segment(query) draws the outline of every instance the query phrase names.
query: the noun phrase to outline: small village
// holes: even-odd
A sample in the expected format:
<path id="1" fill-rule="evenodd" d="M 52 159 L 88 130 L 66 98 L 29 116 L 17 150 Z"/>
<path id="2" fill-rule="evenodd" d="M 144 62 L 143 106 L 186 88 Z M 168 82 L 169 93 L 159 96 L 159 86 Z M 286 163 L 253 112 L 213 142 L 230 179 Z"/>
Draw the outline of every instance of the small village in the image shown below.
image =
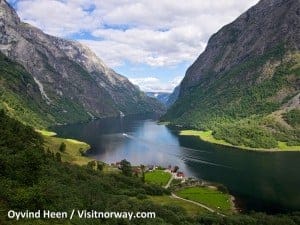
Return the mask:
<path id="1" fill-rule="evenodd" d="M 130 163 L 123 159 L 122 161 L 110 164 L 110 166 L 114 168 L 123 172 L 124 168 L 124 160 L 129 164 L 131 168 L 131 172 L 132 176 L 140 177 L 142 181 L 148 184 L 152 184 L 160 186 L 170 191 L 170 198 L 179 200 L 193 205 L 204 209 L 210 212 L 216 213 L 224 217 L 224 213 L 230 213 L 235 212 L 238 210 L 235 206 L 234 201 L 234 197 L 230 195 L 225 187 L 219 184 L 208 182 L 204 180 L 188 177 L 183 173 L 177 165 L 170 165 L 166 168 L 159 165 L 147 165 L 131 166 Z M 164 201 L 171 201 L 169 200 L 164 197 Z M 163 199 L 159 199 L 160 202 Z"/>
<path id="2" fill-rule="evenodd" d="M 184 173 L 185 172 L 179 171 L 179 167 L 175 165 L 175 166 L 170 165 L 166 168 L 161 166 L 155 165 L 151 165 L 143 166 L 145 165 L 141 165 L 139 166 L 133 166 L 132 169 L 133 174 L 136 175 L 141 174 L 142 172 L 146 173 L 149 172 L 153 172 L 157 170 L 162 171 L 163 171 L 166 173 L 167 173 L 171 174 L 173 179 L 181 180 L 182 184 L 183 183 L 186 181 L 186 177 Z M 115 163 L 111 163 L 111 166 L 116 168 L 121 169 L 121 161 Z M 142 166 L 143 168 L 143 169 L 141 168 Z"/>

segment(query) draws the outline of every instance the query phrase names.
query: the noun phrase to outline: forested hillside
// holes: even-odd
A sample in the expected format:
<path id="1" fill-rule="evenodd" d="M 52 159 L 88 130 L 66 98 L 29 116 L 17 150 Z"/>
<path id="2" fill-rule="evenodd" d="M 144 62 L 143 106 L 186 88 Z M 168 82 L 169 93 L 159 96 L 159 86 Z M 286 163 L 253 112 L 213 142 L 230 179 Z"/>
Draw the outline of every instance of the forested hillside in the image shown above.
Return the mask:
<path id="1" fill-rule="evenodd" d="M 119 173 L 106 173 L 102 171 L 98 171 L 86 166 L 77 166 L 61 162 L 59 156 L 43 149 L 43 138 L 30 127 L 23 125 L 19 122 L 6 116 L 1 110 L 0 117 L 0 224 L 7 224 L 75 224 L 171 224 L 229 224 L 233 225 L 242 224 L 248 225 L 257 224 L 277 224 L 294 225 L 299 224 L 300 218 L 299 214 L 288 215 L 268 216 L 261 214 L 231 216 L 224 218 L 215 214 L 205 213 L 193 218 L 189 217 L 184 209 L 173 205 L 161 206 L 154 204 L 146 196 L 169 194 L 169 191 L 154 185 L 144 184 L 140 178 L 123 175 Z M 72 221 L 66 220 L 11 220 L 7 218 L 7 212 L 11 209 L 24 211 L 29 210 L 47 209 L 54 211 L 70 211 L 75 208 L 102 211 L 152 211 L 156 213 L 156 219 L 136 219 L 131 221 L 119 219 L 98 220 L 100 219 L 84 220 L 75 217 Z"/>
<path id="2" fill-rule="evenodd" d="M 299 17 L 300 4 L 298 0 L 263 0 L 243 14 L 233 22 L 225 26 L 211 37 L 205 50 L 187 71 L 180 88 L 180 94 L 178 99 L 163 118 L 175 124 L 179 124 L 190 128 L 204 130 L 212 130 L 215 138 L 224 140 L 234 145 L 256 148 L 278 148 L 278 143 L 283 142 L 288 145 L 300 145 L 300 126 L 293 121 L 299 120 L 300 66 L 300 55 L 299 51 L 300 41 Z M 284 116 L 292 113 L 293 116 Z"/>

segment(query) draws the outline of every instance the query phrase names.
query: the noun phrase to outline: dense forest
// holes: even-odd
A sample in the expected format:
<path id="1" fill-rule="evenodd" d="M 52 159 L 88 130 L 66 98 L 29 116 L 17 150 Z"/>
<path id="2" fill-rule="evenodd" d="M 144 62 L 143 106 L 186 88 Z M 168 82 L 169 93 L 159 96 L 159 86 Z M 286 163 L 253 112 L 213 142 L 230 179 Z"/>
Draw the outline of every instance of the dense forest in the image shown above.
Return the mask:
<path id="1" fill-rule="evenodd" d="M 59 156 L 44 150 L 43 138 L 30 127 L 22 124 L 6 115 L 2 110 L 0 116 L 0 212 L 0 224 L 97 224 L 218 224 L 280 224 L 291 225 L 300 224 L 300 213 L 285 215 L 276 215 L 272 216 L 261 213 L 255 213 L 247 215 L 236 215 L 224 217 L 215 214 L 205 213 L 193 218 L 188 216 L 187 212 L 182 208 L 172 205 L 160 206 L 151 202 L 147 196 L 156 195 L 170 195 L 169 190 L 153 185 L 146 184 L 139 178 L 127 173 L 105 173 L 100 170 L 95 170 L 88 166 L 78 166 L 67 163 L 62 163 Z M 102 211 L 152 211 L 156 213 L 156 219 L 136 219 L 131 221 L 123 219 L 113 219 L 101 220 L 97 219 L 83 220 L 75 217 L 72 221 L 66 220 L 23 220 L 19 221 L 8 219 L 7 212 L 11 209 L 23 211 L 27 209 L 32 210 L 45 209 L 55 211 L 70 211 L 75 208 Z"/>

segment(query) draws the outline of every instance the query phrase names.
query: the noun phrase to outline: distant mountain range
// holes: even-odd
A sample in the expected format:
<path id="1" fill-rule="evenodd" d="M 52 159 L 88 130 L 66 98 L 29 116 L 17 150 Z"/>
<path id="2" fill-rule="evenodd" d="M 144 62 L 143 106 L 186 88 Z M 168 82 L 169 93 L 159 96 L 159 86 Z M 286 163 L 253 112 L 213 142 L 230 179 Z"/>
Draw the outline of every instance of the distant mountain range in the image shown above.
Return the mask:
<path id="1" fill-rule="evenodd" d="M 181 84 L 178 98 L 174 105 L 167 112 L 163 119 L 189 128 L 205 130 L 212 130 L 215 138 L 222 139 L 234 145 L 263 148 L 277 148 L 279 144 L 300 145 L 300 106 L 299 102 L 300 92 L 300 0 L 261 0 L 258 4 L 251 8 L 231 23 L 225 26 L 211 37 L 205 50 L 188 69 Z"/>
<path id="2" fill-rule="evenodd" d="M 21 22 L 15 11 L 6 1 L 2 0 L 0 6 L 0 108 L 4 108 L 10 115 L 28 124 L 39 126 L 47 126 L 53 124 L 80 122 L 95 118 L 120 115 L 120 111 L 125 114 L 133 114 L 153 112 L 160 114 L 164 112 L 164 106 L 154 99 L 148 97 L 124 77 L 108 67 L 88 48 L 77 42 L 51 36 L 28 24 Z"/>
<path id="3" fill-rule="evenodd" d="M 146 92 L 146 95 L 149 97 L 157 99 L 158 101 L 165 105 L 167 104 L 170 94 L 171 93 L 163 92 Z"/>
<path id="4" fill-rule="evenodd" d="M 155 98 L 164 105 L 168 108 L 177 100 L 179 93 L 179 86 L 176 86 L 172 93 L 164 92 L 146 92 L 147 96 L 152 97 L 150 98 Z"/>

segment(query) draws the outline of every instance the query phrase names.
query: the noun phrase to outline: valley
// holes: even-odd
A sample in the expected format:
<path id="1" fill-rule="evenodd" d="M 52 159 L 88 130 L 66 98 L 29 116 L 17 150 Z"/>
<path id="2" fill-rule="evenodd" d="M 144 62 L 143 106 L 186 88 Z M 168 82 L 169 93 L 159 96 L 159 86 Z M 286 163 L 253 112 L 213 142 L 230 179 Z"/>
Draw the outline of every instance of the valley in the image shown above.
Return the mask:
<path id="1" fill-rule="evenodd" d="M 196 26 L 205 27 L 203 21 L 194 21 L 192 26 L 183 25 L 173 30 L 163 26 L 149 32 L 149 28 L 167 17 L 178 19 L 163 11 L 164 16 L 151 21 L 146 18 L 141 30 L 136 21 L 127 21 L 142 12 L 141 8 L 128 8 L 132 15 L 125 18 L 128 24 L 120 23 L 117 18 L 122 9 L 122 5 L 130 2 L 118 3 L 117 14 L 113 7 L 107 12 L 114 11 L 106 25 L 102 9 L 113 3 L 99 1 L 87 6 L 80 1 L 41 1 L 39 7 L 45 4 L 61 4 L 55 10 L 76 6 L 76 17 L 82 15 L 85 27 L 67 35 L 53 35 L 35 19 L 28 19 L 35 8 L 23 7 L 33 1 L 12 1 L 0 0 L 0 224 L 8 225 L 89 224 L 113 224 L 240 225 L 275 224 L 298 225 L 300 220 L 300 181 L 299 177 L 300 125 L 300 0 L 261 0 L 230 23 L 220 28 L 204 44 L 205 29 L 200 32 Z M 141 212 L 153 213 L 154 218 L 84 218 L 80 216 L 46 219 L 12 219 L 6 213 L 12 210 L 16 212 L 35 212 L 42 210 L 70 215 L 76 212 L 130 212 L 136 215 Z M 177 74 L 191 59 L 191 55 L 203 48 L 202 52 L 183 74 Z M 187 8 L 180 6 L 179 17 L 182 23 L 188 18 L 183 16 L 191 6 L 186 2 Z M 68 10 L 60 19 L 66 19 L 74 11 Z M 158 9 L 170 3 L 157 4 Z M 169 10 L 178 6 L 173 2 Z M 144 43 L 139 36 L 147 37 Z M 141 7 L 147 1 L 136 4 Z M 134 41 L 129 38 L 134 33 Z M 102 58 L 109 60 L 107 65 Z M 59 25 L 66 31 L 64 24 Z M 99 12 L 103 17 L 95 16 Z M 92 15 L 94 19 L 86 21 Z"/>

